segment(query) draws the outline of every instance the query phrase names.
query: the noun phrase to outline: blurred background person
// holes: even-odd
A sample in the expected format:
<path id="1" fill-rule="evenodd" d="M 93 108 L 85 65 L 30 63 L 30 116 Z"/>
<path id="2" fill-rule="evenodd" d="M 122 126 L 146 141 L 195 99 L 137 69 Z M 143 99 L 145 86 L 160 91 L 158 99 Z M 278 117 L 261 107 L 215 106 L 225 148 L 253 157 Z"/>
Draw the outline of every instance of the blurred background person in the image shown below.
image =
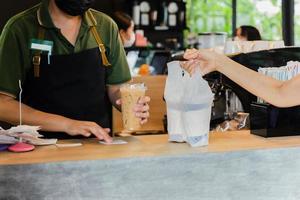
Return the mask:
<path id="1" fill-rule="evenodd" d="M 114 12 L 113 16 L 112 16 L 114 20 L 117 24 L 119 29 L 119 33 L 123 44 L 125 48 L 128 48 L 134 45 L 135 39 L 134 27 L 134 23 L 131 17 L 127 14 L 123 12 L 117 11 L 118 12 Z"/>
<path id="2" fill-rule="evenodd" d="M 243 25 L 236 29 L 235 33 L 234 34 L 234 40 L 237 41 L 251 41 L 260 40 L 262 39 L 260 33 L 258 29 L 252 26 L 247 25 Z"/>
<path id="3" fill-rule="evenodd" d="M 134 23 L 132 19 L 129 15 L 125 13 L 120 11 L 115 11 L 117 12 L 114 12 L 112 17 L 113 19 L 116 23 L 119 29 L 119 34 L 124 47 L 127 48 L 129 48 L 133 46 L 135 42 L 136 37 L 135 36 L 134 27 Z M 139 52 L 137 51 L 127 51 L 126 56 L 127 56 L 127 60 L 131 75 L 134 76 L 134 68 L 138 59 L 139 55 Z"/>

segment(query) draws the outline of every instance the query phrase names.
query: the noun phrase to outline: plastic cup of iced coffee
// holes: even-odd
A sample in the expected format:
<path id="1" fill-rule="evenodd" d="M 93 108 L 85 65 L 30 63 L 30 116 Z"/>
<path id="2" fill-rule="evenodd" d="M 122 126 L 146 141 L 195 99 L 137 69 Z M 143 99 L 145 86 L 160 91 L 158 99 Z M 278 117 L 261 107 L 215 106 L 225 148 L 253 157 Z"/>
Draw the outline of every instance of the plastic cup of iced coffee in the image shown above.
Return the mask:
<path id="1" fill-rule="evenodd" d="M 145 96 L 146 88 L 144 83 L 136 83 L 134 84 L 127 84 L 123 85 L 120 89 L 122 105 L 122 113 L 123 127 L 125 131 L 133 131 L 141 129 L 140 118 L 136 117 L 134 110 L 134 107 L 138 102 L 141 97 Z"/>

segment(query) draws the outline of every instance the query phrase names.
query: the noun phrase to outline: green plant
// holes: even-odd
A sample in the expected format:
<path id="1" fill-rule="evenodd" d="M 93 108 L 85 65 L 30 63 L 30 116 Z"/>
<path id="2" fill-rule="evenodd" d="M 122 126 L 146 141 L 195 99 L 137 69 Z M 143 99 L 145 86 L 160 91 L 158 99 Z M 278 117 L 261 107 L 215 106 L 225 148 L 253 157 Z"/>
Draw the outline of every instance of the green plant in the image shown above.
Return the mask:
<path id="1" fill-rule="evenodd" d="M 232 0 L 226 0 L 222 1 L 214 0 L 187 0 L 187 23 L 190 29 L 190 32 L 196 33 L 203 32 L 227 32 L 229 36 L 232 34 Z M 278 12 L 268 15 L 264 12 L 259 11 L 256 7 L 258 1 L 262 0 L 237 0 L 237 26 L 244 25 L 252 25 L 256 27 L 261 31 L 263 39 L 270 40 L 275 40 L 282 39 L 281 12 L 281 0 L 269 0 L 273 6 L 273 7 L 277 8 Z"/>
<path id="2" fill-rule="evenodd" d="M 244 25 L 251 25 L 257 27 L 260 31 L 263 38 L 263 39 L 268 40 L 278 40 L 282 39 L 282 25 L 281 4 L 281 0 L 268 0 L 271 4 L 273 8 L 277 8 L 276 12 L 272 13 L 272 14 L 265 12 L 260 11 L 257 7 L 257 0 L 238 0 L 237 11 L 237 26 Z"/>
<path id="3" fill-rule="evenodd" d="M 189 28 L 191 32 L 195 33 L 206 32 L 225 32 L 230 33 L 232 25 L 231 23 L 232 15 L 232 0 L 216 1 L 218 0 L 187 0 L 187 23 Z"/>

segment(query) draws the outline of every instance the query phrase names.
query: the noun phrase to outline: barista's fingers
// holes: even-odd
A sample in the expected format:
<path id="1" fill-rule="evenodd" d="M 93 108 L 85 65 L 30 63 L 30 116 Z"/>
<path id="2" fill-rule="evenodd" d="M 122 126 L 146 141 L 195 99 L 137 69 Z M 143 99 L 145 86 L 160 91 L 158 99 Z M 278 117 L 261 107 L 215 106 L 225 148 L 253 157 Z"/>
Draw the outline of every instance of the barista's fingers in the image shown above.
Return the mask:
<path id="1" fill-rule="evenodd" d="M 135 114 L 136 116 L 137 117 L 143 119 L 149 118 L 150 117 L 150 113 L 148 112 L 143 112 L 145 113 L 141 112 L 139 112 Z"/>
<path id="2" fill-rule="evenodd" d="M 122 103 L 121 99 L 117 99 L 119 100 L 116 100 L 116 104 L 119 105 L 123 104 Z"/>
<path id="3" fill-rule="evenodd" d="M 138 104 L 142 104 L 143 105 L 149 103 L 151 100 L 152 99 L 148 96 L 144 96 L 140 98 L 139 97 Z"/>
<path id="4" fill-rule="evenodd" d="M 133 109 L 133 110 L 135 113 L 140 112 L 141 112 L 142 108 L 142 105 L 138 104 L 136 104 Z"/>
<path id="5" fill-rule="evenodd" d="M 142 119 L 141 118 L 140 124 L 144 124 L 147 123 L 148 119 L 146 118 Z"/>
<path id="6" fill-rule="evenodd" d="M 104 129 L 98 125 L 96 124 L 93 125 L 95 126 L 91 126 L 90 129 L 90 130 L 98 139 L 103 140 L 108 143 L 111 143 L 112 141 L 112 139 L 108 134 L 110 130 L 111 129 Z"/>
<path id="7" fill-rule="evenodd" d="M 109 128 L 109 132 L 107 132 L 103 129 L 101 127 L 101 131 L 103 136 L 104 141 L 108 142 L 106 143 L 111 143 L 112 142 L 112 138 L 110 137 L 108 133 L 110 132 L 110 130 Z"/>
<path id="8" fill-rule="evenodd" d="M 133 111 L 137 113 L 140 112 L 145 112 L 149 110 L 149 106 L 148 104 L 150 101 L 151 100 L 150 97 L 146 96 L 142 97 L 141 97 L 138 101 L 136 105 L 134 106 Z"/>
<path id="9" fill-rule="evenodd" d="M 148 112 L 150 108 L 148 104 L 145 104 L 142 108 L 142 112 Z"/>
<path id="10" fill-rule="evenodd" d="M 80 134 L 81 135 L 85 136 L 86 137 L 90 137 L 91 135 L 90 131 L 89 131 L 85 129 L 83 129 Z"/>
<path id="11" fill-rule="evenodd" d="M 145 105 L 136 105 L 136 107 L 134 109 L 135 114 L 138 115 L 141 113 L 145 113 L 149 112 L 149 110 L 150 108 L 148 104 L 143 104 Z"/>
<path id="12" fill-rule="evenodd" d="M 112 142 L 112 139 L 109 135 L 110 129 L 108 128 L 103 128 L 99 127 L 98 131 L 102 136 L 102 138 L 105 142 L 110 143 Z"/>
<path id="13" fill-rule="evenodd" d="M 110 133 L 111 129 L 110 131 L 110 128 L 105 128 L 103 129 L 106 133 Z"/>
<path id="14" fill-rule="evenodd" d="M 100 140 L 103 140 L 105 138 L 103 136 L 96 126 L 91 126 L 90 128 L 89 126 L 89 131 L 94 135 Z"/>

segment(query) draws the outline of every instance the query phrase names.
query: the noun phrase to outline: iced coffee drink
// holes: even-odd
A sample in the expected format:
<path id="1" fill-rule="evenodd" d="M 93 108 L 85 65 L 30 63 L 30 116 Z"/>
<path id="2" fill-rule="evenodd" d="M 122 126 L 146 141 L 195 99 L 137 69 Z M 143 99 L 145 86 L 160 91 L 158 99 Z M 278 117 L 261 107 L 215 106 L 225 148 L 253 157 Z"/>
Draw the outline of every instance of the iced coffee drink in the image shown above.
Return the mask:
<path id="1" fill-rule="evenodd" d="M 123 128 L 128 131 L 133 131 L 138 130 L 141 128 L 140 119 L 135 116 L 134 107 L 137 103 L 139 99 L 145 95 L 146 88 L 144 84 L 125 84 L 120 88 L 122 105 Z"/>

